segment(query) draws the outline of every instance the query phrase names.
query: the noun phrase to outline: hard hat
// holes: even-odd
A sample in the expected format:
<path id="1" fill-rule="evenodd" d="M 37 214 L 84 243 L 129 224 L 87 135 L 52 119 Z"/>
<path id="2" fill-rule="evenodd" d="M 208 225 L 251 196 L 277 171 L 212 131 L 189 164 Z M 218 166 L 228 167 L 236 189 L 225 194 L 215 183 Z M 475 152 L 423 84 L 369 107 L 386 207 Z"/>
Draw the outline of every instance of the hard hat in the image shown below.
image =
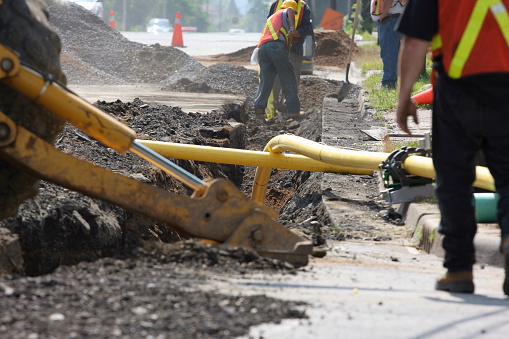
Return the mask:
<path id="1" fill-rule="evenodd" d="M 297 2 L 293 0 L 287 0 L 283 2 L 280 8 L 283 9 L 288 8 L 292 8 L 296 13 L 298 9 L 298 7 Z"/>

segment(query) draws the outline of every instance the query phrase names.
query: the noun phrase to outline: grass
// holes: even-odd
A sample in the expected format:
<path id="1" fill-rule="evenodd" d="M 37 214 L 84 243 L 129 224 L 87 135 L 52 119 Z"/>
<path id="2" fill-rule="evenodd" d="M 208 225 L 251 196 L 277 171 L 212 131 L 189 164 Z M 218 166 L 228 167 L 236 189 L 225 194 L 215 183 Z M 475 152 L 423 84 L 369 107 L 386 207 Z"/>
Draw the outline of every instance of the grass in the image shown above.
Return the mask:
<path id="1" fill-rule="evenodd" d="M 366 78 L 367 79 L 363 82 L 365 90 L 369 93 L 370 103 L 375 109 L 377 113 L 381 114 L 384 112 L 395 108 L 397 103 L 397 89 L 390 89 L 380 86 L 382 76 L 382 72 L 374 72 Z M 427 69 L 424 74 L 419 77 L 418 81 L 414 84 L 413 89 L 414 94 L 418 93 L 422 87 L 430 83 L 429 71 Z"/>
<path id="2" fill-rule="evenodd" d="M 405 141 L 395 141 L 391 140 L 388 136 L 383 140 L 382 147 L 382 151 L 388 153 L 390 153 L 395 150 L 400 149 L 403 147 L 412 147 L 419 148 L 420 145 L 418 140 Z"/>
<path id="3" fill-rule="evenodd" d="M 363 75 L 367 77 L 363 83 L 365 90 L 369 93 L 370 103 L 375 109 L 377 113 L 375 117 L 382 118 L 383 112 L 394 109 L 397 103 L 397 90 L 384 88 L 380 86 L 382 75 L 383 64 L 379 55 L 379 46 L 375 44 L 361 45 L 361 51 L 355 58 L 356 65 L 361 68 Z M 422 87 L 430 83 L 431 60 L 427 60 L 425 70 L 414 85 L 413 88 L 414 93 L 418 93 Z"/>
<path id="4" fill-rule="evenodd" d="M 361 68 L 363 75 L 366 75 L 368 71 L 377 70 L 382 70 L 383 65 L 380 58 L 380 51 L 379 46 L 375 43 L 371 43 L 373 44 L 360 45 L 361 52 L 355 55 L 354 60 L 357 66 Z"/>

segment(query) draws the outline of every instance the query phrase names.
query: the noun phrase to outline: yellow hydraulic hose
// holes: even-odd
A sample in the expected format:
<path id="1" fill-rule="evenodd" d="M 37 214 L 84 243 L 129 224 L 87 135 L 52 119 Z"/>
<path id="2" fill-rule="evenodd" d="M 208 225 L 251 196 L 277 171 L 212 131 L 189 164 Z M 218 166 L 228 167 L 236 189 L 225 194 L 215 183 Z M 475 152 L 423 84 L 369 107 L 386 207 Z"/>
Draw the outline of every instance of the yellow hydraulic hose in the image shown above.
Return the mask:
<path id="1" fill-rule="evenodd" d="M 362 175 L 372 175 L 374 171 L 367 169 L 358 169 L 324 163 L 301 155 L 272 153 L 267 152 L 215 147 L 209 146 L 202 146 L 136 139 L 136 142 L 144 145 L 166 158 L 185 159 L 189 160 L 230 164 L 267 167 L 274 168 L 322 172 L 327 172 Z"/>
<path id="2" fill-rule="evenodd" d="M 284 151 L 291 151 L 295 153 L 301 154 L 316 160 L 335 165 L 356 168 L 362 168 L 372 170 L 378 170 L 380 165 L 386 160 L 389 155 L 388 153 L 380 153 L 361 151 L 356 151 L 341 149 L 317 143 L 301 137 L 290 135 L 281 135 L 271 139 L 264 149 L 265 152 L 278 153 Z M 401 166 L 407 173 L 433 179 L 436 175 L 431 158 L 413 155 L 406 158 Z M 271 172 L 271 168 L 267 167 L 258 167 L 256 173 L 252 193 L 252 199 L 259 202 L 263 203 L 265 199 L 266 191 Z M 476 171 L 476 179 L 473 186 L 493 191 L 495 190 L 494 181 L 489 171 L 486 167 L 477 166 Z"/>
<path id="3" fill-rule="evenodd" d="M 474 182 L 473 186 L 478 188 L 482 188 L 487 190 L 494 191 L 496 190 L 494 180 L 488 168 L 480 166 L 476 166 L 476 179 Z"/>

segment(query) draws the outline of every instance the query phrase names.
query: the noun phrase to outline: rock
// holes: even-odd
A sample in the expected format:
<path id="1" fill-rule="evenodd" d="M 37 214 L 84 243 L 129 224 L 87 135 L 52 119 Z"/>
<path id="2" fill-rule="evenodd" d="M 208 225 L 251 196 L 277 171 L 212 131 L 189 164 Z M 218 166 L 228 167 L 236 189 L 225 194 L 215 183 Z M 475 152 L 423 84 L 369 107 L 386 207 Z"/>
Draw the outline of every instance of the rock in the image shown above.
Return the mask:
<path id="1" fill-rule="evenodd" d="M 19 241 L 19 237 L 11 233 L 8 229 L 0 227 L 0 276 L 11 274 L 19 274 L 23 272 L 23 260 L 21 247 Z"/>

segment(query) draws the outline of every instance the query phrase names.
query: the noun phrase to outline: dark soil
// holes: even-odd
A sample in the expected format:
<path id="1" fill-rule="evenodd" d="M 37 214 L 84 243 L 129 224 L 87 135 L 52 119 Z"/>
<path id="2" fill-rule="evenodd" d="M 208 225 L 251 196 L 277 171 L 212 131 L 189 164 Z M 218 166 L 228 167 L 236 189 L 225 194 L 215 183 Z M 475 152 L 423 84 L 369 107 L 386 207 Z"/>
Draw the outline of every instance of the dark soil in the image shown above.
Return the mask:
<path id="1" fill-rule="evenodd" d="M 167 225 L 46 182 L 40 182 L 37 198 L 24 202 L 16 217 L 0 221 L 0 229 L 19 237 L 24 261 L 0 281 L 0 336 L 12 338 L 113 337 L 136 338 L 142 337 L 173 338 L 231 338 L 246 334 L 250 326 L 266 322 L 278 322 L 286 318 L 306 318 L 302 304 L 259 296 L 228 296 L 200 290 L 213 275 L 240 276 L 256 272 L 263 274 L 296 274 L 300 270 L 287 263 L 261 257 L 247 250 L 223 248 L 189 239 L 175 232 Z M 77 6 L 48 0 L 51 21 L 62 40 L 62 67 L 70 84 L 99 84 L 160 83 L 172 90 L 220 93 L 244 93 L 248 99 L 244 107 L 226 106 L 208 114 L 187 114 L 177 107 L 150 105 L 137 99 L 132 102 L 95 102 L 95 106 L 114 116 L 136 131 L 137 138 L 189 144 L 262 150 L 270 139 L 279 134 L 292 133 L 317 142 L 321 141 L 321 108 L 324 98 L 338 92 L 341 82 L 303 76 L 301 84 L 302 107 L 309 115 L 301 121 L 286 120 L 279 114 L 270 125 L 253 120 L 252 100 L 257 88 L 257 73 L 237 64 L 237 54 L 217 57 L 218 64 L 206 67 L 174 47 L 146 46 L 131 42 L 98 18 Z M 266 204 L 280 212 L 279 222 L 311 239 L 316 246 L 324 246 L 327 240 L 359 235 L 353 218 L 341 234 L 333 232 L 321 199 L 321 173 L 273 169 Z M 131 153 L 118 154 L 70 125 L 66 125 L 55 144 L 57 148 L 78 158 L 180 195 L 190 196 L 193 190 Z M 255 168 L 173 159 L 176 164 L 202 179 L 227 178 L 249 197 Z M 345 35 L 324 32 L 317 35 L 317 64 L 332 60 L 330 65 L 344 65 L 347 53 Z M 358 130 L 375 124 L 368 117 L 355 116 L 354 100 L 345 101 L 345 131 L 350 131 L 355 123 L 355 132 L 336 146 L 351 146 L 355 137 L 361 143 L 366 139 Z M 354 180 L 347 176 L 339 176 L 352 190 L 367 195 L 377 180 L 369 176 Z M 382 209 L 366 197 L 359 209 L 377 213 Z M 243 124 L 241 138 L 228 120 L 233 119 Z M 363 229 L 363 237 L 374 237 L 376 232 Z M 349 99 L 355 99 L 360 89 L 355 87 Z M 327 48 L 332 48 L 329 58 L 318 57 L 327 54 Z M 232 78 L 243 80 L 234 84 Z"/>
<path id="2" fill-rule="evenodd" d="M 349 36 L 342 30 L 314 30 L 316 45 L 315 53 L 313 57 L 313 64 L 316 66 L 331 66 L 345 68 L 348 61 L 348 52 L 351 40 Z M 232 53 L 200 57 L 199 60 L 205 62 L 214 62 L 218 63 L 225 62 L 237 65 L 245 65 L 250 58 L 253 51 L 256 46 L 251 46 Z M 359 47 L 354 43 L 352 53 L 354 56 L 360 52 Z"/>

